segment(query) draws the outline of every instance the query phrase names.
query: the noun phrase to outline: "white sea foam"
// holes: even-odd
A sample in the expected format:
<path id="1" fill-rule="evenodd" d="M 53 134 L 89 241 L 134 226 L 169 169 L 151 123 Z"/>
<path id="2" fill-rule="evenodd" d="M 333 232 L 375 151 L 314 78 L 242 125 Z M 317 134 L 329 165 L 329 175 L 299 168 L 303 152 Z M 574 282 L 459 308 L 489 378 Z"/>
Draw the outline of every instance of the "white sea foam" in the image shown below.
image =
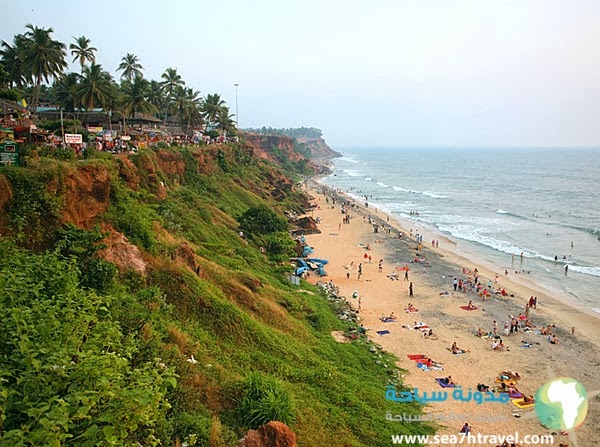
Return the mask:
<path id="1" fill-rule="evenodd" d="M 376 182 L 377 185 L 385 188 L 389 188 L 391 186 L 379 181 Z"/>
<path id="2" fill-rule="evenodd" d="M 600 276 L 600 267 L 598 266 L 586 267 L 588 266 L 580 266 L 569 264 L 569 271 L 573 271 L 584 274 L 595 276 Z"/>
<path id="3" fill-rule="evenodd" d="M 509 212 L 501 209 L 499 209 L 495 212 L 498 214 L 509 214 Z"/>
<path id="4" fill-rule="evenodd" d="M 392 189 L 399 192 L 404 192 L 418 195 L 422 195 L 427 196 L 431 198 L 438 199 L 443 199 L 447 198 L 447 196 L 440 194 L 428 191 L 422 191 L 407 189 L 403 188 L 399 186 L 392 186 Z"/>
<path id="5" fill-rule="evenodd" d="M 419 193 L 435 199 L 443 199 L 447 198 L 447 196 L 427 191 L 423 191 Z"/>
<path id="6" fill-rule="evenodd" d="M 350 169 L 344 169 L 342 172 L 351 177 L 361 177 L 363 174 L 356 170 Z"/>

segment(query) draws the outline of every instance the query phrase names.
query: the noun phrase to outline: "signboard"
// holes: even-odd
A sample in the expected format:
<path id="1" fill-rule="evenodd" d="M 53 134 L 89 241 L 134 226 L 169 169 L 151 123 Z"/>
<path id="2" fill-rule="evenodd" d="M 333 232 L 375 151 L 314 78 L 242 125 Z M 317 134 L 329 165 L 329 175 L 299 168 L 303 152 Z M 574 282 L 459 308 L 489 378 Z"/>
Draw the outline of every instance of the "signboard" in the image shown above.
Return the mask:
<path id="1" fill-rule="evenodd" d="M 82 144 L 83 142 L 82 134 L 65 134 L 65 143 L 70 144 Z"/>
<path id="2" fill-rule="evenodd" d="M 103 132 L 103 127 L 93 126 L 89 126 L 88 128 L 88 132 L 93 133 L 94 133 L 98 134 Z"/>
<path id="3" fill-rule="evenodd" d="M 127 135 L 123 135 L 122 137 L 121 135 L 121 140 L 124 141 L 129 141 L 131 140 L 131 136 Z"/>
<path id="4" fill-rule="evenodd" d="M 19 165 L 18 152 L 18 145 L 15 141 L 8 138 L 6 138 L 0 142 L 0 165 Z"/>
<path id="5" fill-rule="evenodd" d="M 116 137 L 116 131 L 107 130 L 103 130 L 103 132 L 102 139 L 105 141 L 113 141 L 113 138 Z"/>

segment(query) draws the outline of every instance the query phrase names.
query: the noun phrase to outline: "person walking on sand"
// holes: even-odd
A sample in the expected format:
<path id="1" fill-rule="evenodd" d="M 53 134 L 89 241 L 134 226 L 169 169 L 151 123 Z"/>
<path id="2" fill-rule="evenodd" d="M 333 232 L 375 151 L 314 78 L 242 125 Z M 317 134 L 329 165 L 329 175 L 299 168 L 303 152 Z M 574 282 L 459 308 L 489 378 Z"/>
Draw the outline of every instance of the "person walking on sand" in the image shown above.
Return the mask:
<path id="1" fill-rule="evenodd" d="M 404 281 L 409 281 L 409 277 L 408 268 L 409 267 L 405 266 L 405 270 Z"/>
<path id="2" fill-rule="evenodd" d="M 383 266 L 383 259 L 380 259 L 378 265 L 378 271 L 381 272 L 382 272 Z"/>
<path id="3" fill-rule="evenodd" d="M 409 287 L 409 297 L 414 297 L 413 290 L 413 284 L 414 283 L 410 282 Z"/>
<path id="4" fill-rule="evenodd" d="M 358 277 L 359 281 L 362 275 L 362 263 L 359 263 L 358 268 L 357 279 Z"/>

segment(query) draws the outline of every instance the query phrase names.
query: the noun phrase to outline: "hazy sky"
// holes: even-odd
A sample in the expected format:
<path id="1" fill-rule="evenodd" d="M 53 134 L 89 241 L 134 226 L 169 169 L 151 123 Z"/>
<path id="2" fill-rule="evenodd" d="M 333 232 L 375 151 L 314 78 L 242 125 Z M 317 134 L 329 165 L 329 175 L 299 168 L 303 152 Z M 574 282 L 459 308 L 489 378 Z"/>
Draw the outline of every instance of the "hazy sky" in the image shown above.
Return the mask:
<path id="1" fill-rule="evenodd" d="M 600 1 L 594 0 L 247 0 L 178 1 L 128 0 L 99 2 L 32 0 L 4 4 L 0 39 L 9 41 L 29 23 L 54 29 L 56 38 L 69 45 L 73 36 L 86 35 L 98 49 L 97 61 L 113 74 L 122 57 L 128 52 L 136 54 L 145 68 L 145 77 L 159 80 L 166 67 L 176 67 L 185 81 L 203 94 L 220 93 L 235 114 L 235 83 L 239 83 L 238 92 L 239 123 L 241 127 L 319 127 L 332 147 L 363 146 L 600 146 Z"/>

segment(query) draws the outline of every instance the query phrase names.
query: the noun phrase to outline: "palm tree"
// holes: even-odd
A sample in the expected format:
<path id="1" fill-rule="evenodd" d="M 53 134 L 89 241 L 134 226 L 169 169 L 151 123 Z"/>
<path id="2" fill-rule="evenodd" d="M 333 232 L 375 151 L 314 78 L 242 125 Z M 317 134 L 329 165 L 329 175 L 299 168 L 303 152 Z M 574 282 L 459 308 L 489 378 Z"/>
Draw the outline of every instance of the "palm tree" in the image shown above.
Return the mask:
<path id="1" fill-rule="evenodd" d="M 138 112 L 151 114 L 157 110 L 147 99 L 149 90 L 149 82 L 141 76 L 137 76 L 131 81 L 125 81 L 122 83 L 123 99 L 123 110 L 128 117 L 132 118 Z"/>
<path id="2" fill-rule="evenodd" d="M 206 121 L 208 125 L 216 125 L 216 119 L 218 115 L 225 105 L 225 101 L 221 99 L 219 94 L 208 94 L 204 102 L 203 109 Z"/>
<path id="3" fill-rule="evenodd" d="M 32 109 L 36 111 L 39 96 L 39 92 L 42 81 L 49 82 L 50 78 L 59 76 L 68 65 L 65 59 L 67 54 L 64 44 L 51 38 L 53 31 L 52 27 L 45 29 L 29 24 L 25 26 L 28 30 L 25 34 L 26 39 L 24 43 L 23 54 L 22 60 L 25 71 L 34 82 L 34 93 L 32 103 Z"/>
<path id="4" fill-rule="evenodd" d="M 74 72 L 71 72 L 55 81 L 53 88 L 56 101 L 57 101 L 62 109 L 68 112 L 73 112 L 78 106 L 77 90 L 79 86 L 80 75 Z"/>
<path id="5" fill-rule="evenodd" d="M 118 66 L 117 71 L 124 71 L 121 75 L 121 79 L 125 79 L 131 81 L 137 76 L 142 76 L 143 66 L 139 63 L 139 59 L 135 54 L 127 53 L 122 59 L 122 63 Z"/>
<path id="6" fill-rule="evenodd" d="M 14 84 L 17 88 L 21 88 L 26 82 L 24 71 L 22 58 L 26 40 L 26 37 L 22 34 L 18 34 L 13 37 L 13 45 L 11 45 L 5 41 L 2 41 L 0 48 L 0 53 L 2 64 L 9 75 L 9 79 L 8 83 L 11 88 Z"/>
<path id="7" fill-rule="evenodd" d="M 103 107 L 107 104 L 113 92 L 112 85 L 112 79 L 110 74 L 102 69 L 101 65 L 93 63 L 88 67 L 84 67 L 84 71 L 80 84 L 75 91 L 78 102 L 88 110 L 92 109 L 99 104 Z"/>
<path id="8" fill-rule="evenodd" d="M 83 69 L 87 60 L 91 63 L 95 63 L 95 53 L 98 49 L 90 46 L 91 41 L 86 36 L 82 35 L 81 37 L 75 38 L 75 43 L 70 44 L 69 48 L 71 51 L 71 55 L 74 55 L 73 62 L 78 60 L 80 64 L 81 68 L 81 73 L 83 73 Z"/>
<path id="9" fill-rule="evenodd" d="M 162 84 L 155 80 L 151 80 L 149 84 L 147 99 L 149 103 L 153 105 L 156 109 L 158 113 L 158 117 L 160 120 L 160 112 L 165 106 L 167 102 L 163 91 Z"/>
<path id="10" fill-rule="evenodd" d="M 5 69 L 3 64 L 1 60 L 0 63 L 0 87 L 4 87 L 8 86 L 11 81 L 9 72 Z"/>
<path id="11" fill-rule="evenodd" d="M 227 138 L 227 133 L 235 131 L 235 122 L 233 119 L 234 114 L 229 114 L 229 109 L 226 107 L 222 107 L 219 111 L 216 118 L 216 127 L 225 138 Z"/>
<path id="12" fill-rule="evenodd" d="M 173 94 L 173 107 L 177 114 L 183 128 L 183 123 L 186 123 L 185 130 L 187 133 L 189 130 L 191 125 L 200 125 L 202 122 L 202 99 L 199 91 L 196 91 L 191 88 L 186 88 L 182 86 L 177 86 Z"/>
<path id="13" fill-rule="evenodd" d="M 163 125 L 167 123 L 166 122 L 170 104 L 173 98 L 173 96 L 177 87 L 182 87 L 185 85 L 185 81 L 182 78 L 177 72 L 177 68 L 167 68 L 161 77 L 164 80 L 161 84 L 167 100 L 166 108 L 165 113 Z"/>

